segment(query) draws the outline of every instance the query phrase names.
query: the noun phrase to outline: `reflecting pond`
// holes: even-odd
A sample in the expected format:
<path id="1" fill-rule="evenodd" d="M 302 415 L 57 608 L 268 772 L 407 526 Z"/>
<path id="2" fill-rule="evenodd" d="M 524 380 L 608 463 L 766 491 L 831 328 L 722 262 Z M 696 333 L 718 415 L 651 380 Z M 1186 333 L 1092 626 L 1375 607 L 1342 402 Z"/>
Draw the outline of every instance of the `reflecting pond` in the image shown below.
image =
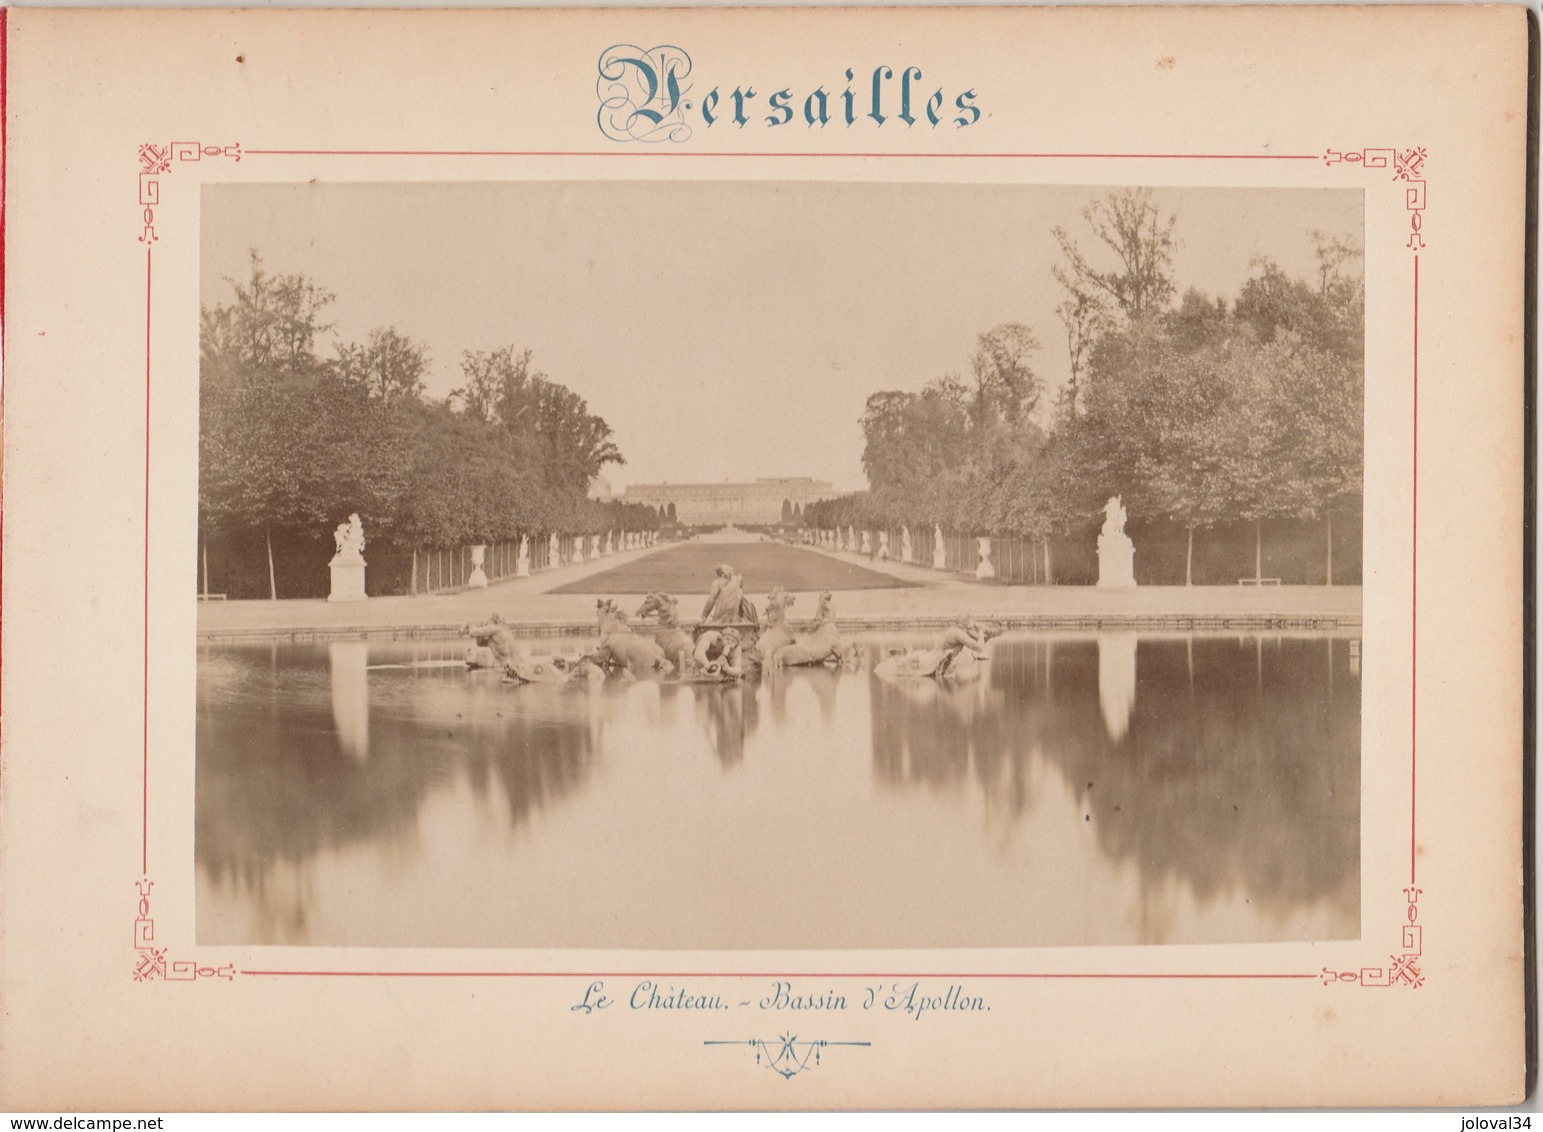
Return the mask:
<path id="1" fill-rule="evenodd" d="M 925 639 L 864 638 L 861 668 L 781 670 L 733 686 L 625 679 L 518 687 L 462 665 L 457 641 L 204 646 L 198 657 L 195 855 L 198 942 L 206 944 L 675 948 L 1003 947 L 1343 939 L 1360 935 L 1360 641 L 1344 635 L 1107 634 L 1012 634 L 991 642 L 991 659 L 960 678 L 880 678 L 872 668 L 890 650 Z M 580 641 L 525 642 L 532 650 L 577 651 Z"/>

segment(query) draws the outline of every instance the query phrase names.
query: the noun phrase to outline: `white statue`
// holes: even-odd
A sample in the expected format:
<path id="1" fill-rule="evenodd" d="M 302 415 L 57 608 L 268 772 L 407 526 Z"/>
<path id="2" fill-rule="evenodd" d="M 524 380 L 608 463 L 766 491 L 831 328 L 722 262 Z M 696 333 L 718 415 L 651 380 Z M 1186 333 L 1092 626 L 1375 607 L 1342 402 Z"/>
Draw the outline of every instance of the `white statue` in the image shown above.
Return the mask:
<path id="1" fill-rule="evenodd" d="M 530 577 L 530 546 L 528 536 L 522 535 L 520 541 L 517 554 L 515 577 Z"/>
<path id="2" fill-rule="evenodd" d="M 1125 533 L 1125 525 L 1127 518 L 1127 513 L 1123 505 L 1122 496 L 1110 497 L 1105 506 L 1106 517 L 1102 530 L 1102 535 L 1111 538 L 1123 537 Z"/>
<path id="3" fill-rule="evenodd" d="M 334 533 L 336 552 L 332 564 L 363 564 L 362 552 L 366 542 L 359 514 L 353 512 L 346 523 L 339 524 Z"/>
<path id="4" fill-rule="evenodd" d="M 902 526 L 901 537 L 901 562 L 905 564 L 912 564 L 914 560 L 914 554 L 911 536 L 908 526 Z"/>
<path id="5" fill-rule="evenodd" d="M 548 567 L 555 568 L 561 564 L 561 544 L 559 535 L 555 532 L 550 535 L 549 544 Z"/>
<path id="6" fill-rule="evenodd" d="M 328 600 L 333 602 L 365 600 L 365 562 L 362 556 L 365 540 L 360 516 L 354 512 L 347 523 L 339 524 L 334 533 L 336 552 L 329 564 L 331 585 Z"/>
<path id="7" fill-rule="evenodd" d="M 869 556 L 872 552 L 872 539 L 871 532 L 865 529 L 862 533 L 861 548 L 861 553 Z"/>
<path id="8" fill-rule="evenodd" d="M 1121 496 L 1110 497 L 1105 506 L 1106 519 L 1098 539 L 1099 576 L 1097 585 L 1102 588 L 1131 588 L 1136 586 L 1133 567 L 1134 545 L 1124 530 L 1127 516 Z"/>
<path id="9" fill-rule="evenodd" d="M 946 545 L 941 526 L 935 524 L 932 567 L 937 570 L 946 570 Z"/>
<path id="10" fill-rule="evenodd" d="M 883 561 L 888 561 L 890 557 L 889 535 L 888 531 L 881 531 L 879 534 L 879 543 L 877 553 L 878 560 Z"/>

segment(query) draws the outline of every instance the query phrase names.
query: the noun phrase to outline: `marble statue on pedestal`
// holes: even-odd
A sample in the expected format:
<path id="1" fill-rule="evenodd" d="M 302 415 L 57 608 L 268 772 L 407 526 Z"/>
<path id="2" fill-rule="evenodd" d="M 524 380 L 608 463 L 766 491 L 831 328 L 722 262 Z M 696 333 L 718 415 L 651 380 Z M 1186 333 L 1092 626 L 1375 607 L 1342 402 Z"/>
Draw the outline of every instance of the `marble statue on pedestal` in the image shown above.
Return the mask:
<path id="1" fill-rule="evenodd" d="M 903 526 L 901 532 L 902 536 L 901 541 L 901 562 L 905 564 L 910 564 L 914 563 L 914 554 L 911 536 L 908 526 Z"/>
<path id="2" fill-rule="evenodd" d="M 878 533 L 879 543 L 877 551 L 877 558 L 881 561 L 888 561 L 890 557 L 889 536 L 888 531 L 882 531 Z"/>
<path id="3" fill-rule="evenodd" d="M 331 575 L 330 601 L 361 601 L 366 599 L 365 586 L 365 562 L 362 556 L 365 540 L 360 516 L 355 513 L 350 515 L 348 522 L 339 525 L 334 532 L 336 552 L 329 564 Z"/>
<path id="4" fill-rule="evenodd" d="M 932 567 L 937 570 L 946 570 L 946 545 L 944 536 L 940 525 L 935 525 L 932 558 Z"/>
<path id="5" fill-rule="evenodd" d="M 529 577 L 531 572 L 530 565 L 530 545 L 528 536 L 522 535 L 520 541 L 517 554 L 515 573 L 515 577 Z"/>
<path id="6" fill-rule="evenodd" d="M 1106 518 L 1098 540 L 1099 576 L 1097 584 L 1099 588 L 1132 588 L 1136 586 L 1133 569 L 1134 545 L 1124 531 L 1127 515 L 1120 495 L 1108 499 L 1105 508 Z"/>

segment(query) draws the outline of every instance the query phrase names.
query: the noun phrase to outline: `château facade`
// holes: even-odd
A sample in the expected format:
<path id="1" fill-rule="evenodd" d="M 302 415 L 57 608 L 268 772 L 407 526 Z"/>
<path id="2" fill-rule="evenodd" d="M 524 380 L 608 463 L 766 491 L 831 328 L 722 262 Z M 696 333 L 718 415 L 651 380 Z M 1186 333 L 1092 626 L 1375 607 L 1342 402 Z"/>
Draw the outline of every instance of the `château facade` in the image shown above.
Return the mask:
<path id="1" fill-rule="evenodd" d="M 803 509 L 813 502 L 834 497 L 838 494 L 830 482 L 801 477 L 758 480 L 743 483 L 641 484 L 627 486 L 621 498 L 624 502 L 645 504 L 662 510 L 665 516 L 687 526 L 776 524 L 783 519 L 785 502 L 789 509 Z"/>

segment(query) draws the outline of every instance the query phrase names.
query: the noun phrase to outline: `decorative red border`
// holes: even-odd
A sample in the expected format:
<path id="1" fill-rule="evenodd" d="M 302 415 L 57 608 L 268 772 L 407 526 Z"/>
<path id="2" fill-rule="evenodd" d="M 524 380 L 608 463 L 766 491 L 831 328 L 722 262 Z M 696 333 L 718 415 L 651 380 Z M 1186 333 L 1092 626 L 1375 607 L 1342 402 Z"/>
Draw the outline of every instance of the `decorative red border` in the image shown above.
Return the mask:
<path id="1" fill-rule="evenodd" d="M 783 153 L 652 151 L 518 151 L 242 149 L 240 142 L 222 145 L 177 142 L 139 146 L 140 242 L 146 244 L 144 605 L 141 878 L 137 883 L 133 978 L 135 982 L 231 980 L 236 976 L 321 978 L 724 978 L 874 978 L 1016 980 L 1310 980 L 1322 985 L 1422 988 L 1423 929 L 1418 920 L 1421 889 L 1415 886 L 1417 859 L 1417 707 L 1418 523 L 1419 254 L 1426 246 L 1424 232 L 1426 148 L 1370 148 L 1309 154 L 982 153 L 793 152 Z M 1413 365 L 1411 608 L 1410 883 L 1404 890 L 1407 922 L 1401 926 L 1401 945 L 1386 967 L 1369 966 L 1347 971 L 1210 973 L 1192 972 L 978 972 L 728 971 L 312 970 L 240 968 L 234 964 L 202 965 L 193 960 L 167 960 L 167 949 L 155 947 L 148 850 L 149 786 L 149 649 L 151 362 L 153 246 L 159 239 L 154 226 L 161 177 L 180 165 L 221 157 L 240 162 L 243 156 L 448 157 L 593 157 L 878 158 L 1018 160 L 1088 159 L 1143 160 L 1323 161 L 1326 166 L 1346 165 L 1371 170 L 1392 170 L 1391 180 L 1403 183 L 1410 226 L 1405 245 L 1414 254 L 1412 295 Z M 0 22 L 0 52 L 3 48 L 3 26 Z"/>
<path id="2" fill-rule="evenodd" d="M 160 204 L 160 182 L 163 175 L 171 171 L 174 165 L 200 162 L 204 158 L 227 157 L 239 163 L 242 156 L 240 144 L 209 145 L 193 142 L 173 142 L 169 143 L 142 143 L 139 147 L 139 203 L 142 209 L 141 218 L 142 230 L 138 241 L 151 245 L 159 240 L 154 225 L 155 210 Z"/>
<path id="3" fill-rule="evenodd" d="M 1428 152 L 1423 146 L 1404 150 L 1393 148 L 1370 148 L 1347 151 L 1327 150 L 1324 156 L 1325 165 L 1344 163 L 1358 164 L 1367 169 L 1393 169 L 1392 179 L 1406 184 L 1406 208 L 1410 213 L 1410 232 L 1405 246 L 1416 253 L 1426 246 L 1423 235 L 1423 215 L 1426 205 L 1426 182 L 1423 175 L 1423 166 Z"/>

